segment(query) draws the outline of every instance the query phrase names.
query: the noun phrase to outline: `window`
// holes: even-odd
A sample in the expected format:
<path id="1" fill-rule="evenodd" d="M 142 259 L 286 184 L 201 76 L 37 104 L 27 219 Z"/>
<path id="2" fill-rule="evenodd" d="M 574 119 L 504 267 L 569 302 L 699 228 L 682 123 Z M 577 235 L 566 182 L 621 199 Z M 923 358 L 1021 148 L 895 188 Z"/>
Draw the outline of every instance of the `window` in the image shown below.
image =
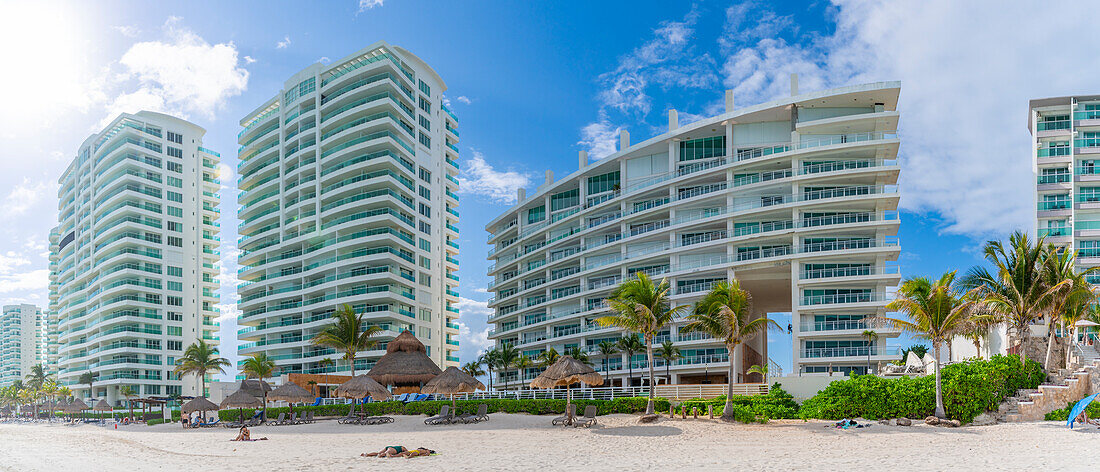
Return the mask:
<path id="1" fill-rule="evenodd" d="M 158 233 L 150 233 L 146 232 L 144 238 L 145 240 L 159 245 L 162 241 L 161 235 Z"/>
<path id="2" fill-rule="evenodd" d="M 175 341 L 169 340 L 166 344 L 167 350 L 174 351 L 182 351 L 182 341 Z"/>
<path id="3" fill-rule="evenodd" d="M 169 216 L 178 217 L 182 217 L 183 213 L 182 208 L 170 206 L 168 206 L 167 209 L 167 213 Z"/>
<path id="4" fill-rule="evenodd" d="M 426 147 L 431 147 L 431 141 L 430 137 L 426 134 L 420 131 L 419 136 L 419 142 Z"/>
<path id="5" fill-rule="evenodd" d="M 169 295 L 166 299 L 168 305 L 173 306 L 182 306 L 182 297 L 170 296 Z"/>
<path id="6" fill-rule="evenodd" d="M 167 275 L 171 276 L 180 277 L 183 275 L 182 268 L 180 267 L 167 266 Z"/>
<path id="7" fill-rule="evenodd" d="M 183 140 L 183 136 L 181 134 L 175 133 L 171 131 L 167 131 L 167 140 L 178 144 L 182 144 Z"/>
<path id="8" fill-rule="evenodd" d="M 431 95 L 430 86 L 423 81 L 424 80 L 419 80 L 419 87 L 420 91 L 430 96 Z"/>
<path id="9" fill-rule="evenodd" d="M 178 312 L 167 312 L 167 320 L 170 321 L 182 321 L 182 313 Z"/>
<path id="10" fill-rule="evenodd" d="M 183 287 L 182 282 L 174 281 L 166 281 L 167 290 L 181 292 Z"/>
<path id="11" fill-rule="evenodd" d="M 166 328 L 166 332 L 168 336 L 182 336 L 182 327 L 176 326 L 167 326 Z"/>
<path id="12" fill-rule="evenodd" d="M 575 206 L 579 204 L 579 189 L 574 189 L 568 191 L 556 194 L 551 196 L 551 211 L 557 211 L 566 208 Z"/>
<path id="13" fill-rule="evenodd" d="M 421 256 L 419 262 L 421 267 L 431 270 L 431 262 L 430 258 L 425 257 Z"/>
<path id="14" fill-rule="evenodd" d="M 545 219 L 545 205 L 541 205 L 539 206 L 528 210 L 528 224 L 536 223 Z"/>
<path id="15" fill-rule="evenodd" d="M 174 202 L 181 203 L 182 203 L 183 198 L 181 193 L 179 193 L 171 191 L 167 191 L 167 199 Z"/>
<path id="16" fill-rule="evenodd" d="M 420 309 L 419 310 L 419 316 L 421 320 L 426 321 L 431 321 L 432 317 L 432 313 L 430 309 L 422 308 Z"/>
<path id="17" fill-rule="evenodd" d="M 168 145 L 166 152 L 170 157 L 181 158 L 183 157 L 183 152 L 181 149 L 169 146 Z"/>
<path id="18" fill-rule="evenodd" d="M 430 183 L 431 181 L 431 172 L 421 167 L 420 169 L 419 167 L 419 178 L 424 181 Z"/>
<path id="19" fill-rule="evenodd" d="M 167 169 L 174 172 L 181 173 L 183 172 L 183 166 L 181 163 L 168 161 L 167 165 Z"/>
<path id="20" fill-rule="evenodd" d="M 430 242 L 420 237 L 419 241 L 419 245 L 420 249 L 427 251 L 431 251 L 431 246 Z"/>
<path id="21" fill-rule="evenodd" d="M 588 194 L 591 195 L 597 194 L 613 190 L 620 185 L 620 171 L 615 171 L 610 173 L 594 176 L 588 178 Z"/>
<path id="22" fill-rule="evenodd" d="M 178 232 L 182 232 L 182 223 L 170 221 L 168 221 L 167 224 L 167 229 L 170 231 Z"/>
<path id="23" fill-rule="evenodd" d="M 430 101 L 423 97 L 419 97 L 419 107 L 426 112 L 430 113 L 431 111 L 431 105 Z"/>
<path id="24" fill-rule="evenodd" d="M 182 179 L 176 177 L 168 176 L 167 179 L 167 184 L 170 186 L 178 188 L 182 188 Z"/>
<path id="25" fill-rule="evenodd" d="M 419 186 L 419 195 L 424 198 L 427 199 L 431 199 L 431 193 L 429 189 L 423 186 Z"/>
<path id="26" fill-rule="evenodd" d="M 422 115 L 420 116 L 419 117 L 419 122 L 420 126 L 429 131 L 431 130 L 431 125 L 430 120 L 426 117 Z"/>
<path id="27" fill-rule="evenodd" d="M 725 155 L 725 136 L 717 136 L 680 142 L 680 161 L 687 161 L 710 158 Z"/>
<path id="28" fill-rule="evenodd" d="M 430 218 L 431 216 L 431 207 L 425 204 L 421 203 L 419 203 L 419 213 L 424 216 Z"/>
<path id="29" fill-rule="evenodd" d="M 431 278 L 429 274 L 424 273 L 420 273 L 419 276 L 419 283 L 424 286 L 429 287 L 431 286 Z"/>
<path id="30" fill-rule="evenodd" d="M 168 236 L 167 241 L 168 245 L 178 247 L 182 247 L 182 238 L 173 236 Z"/>
<path id="31" fill-rule="evenodd" d="M 420 221 L 418 222 L 419 226 L 419 231 L 420 231 L 426 234 L 431 234 L 431 226 L 428 222 Z"/>

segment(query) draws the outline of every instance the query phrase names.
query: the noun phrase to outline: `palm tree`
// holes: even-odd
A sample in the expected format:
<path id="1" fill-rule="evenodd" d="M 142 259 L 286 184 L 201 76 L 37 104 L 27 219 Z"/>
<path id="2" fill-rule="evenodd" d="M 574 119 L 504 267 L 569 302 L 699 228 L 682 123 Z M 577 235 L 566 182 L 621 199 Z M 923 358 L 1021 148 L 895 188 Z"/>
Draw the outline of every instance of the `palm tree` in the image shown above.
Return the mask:
<path id="1" fill-rule="evenodd" d="M 867 339 L 867 367 L 866 374 L 871 374 L 871 345 L 878 336 L 876 332 L 872 330 L 864 330 L 861 334 L 861 336 Z"/>
<path id="2" fill-rule="evenodd" d="M 959 293 L 955 286 L 956 271 L 945 272 L 938 280 L 933 281 L 926 277 L 907 278 L 898 289 L 896 299 L 887 306 L 887 310 L 905 313 L 910 320 L 903 320 L 885 317 L 879 319 L 887 325 L 931 341 L 937 363 L 939 363 L 941 346 L 949 338 L 958 334 L 965 324 L 969 309 L 973 302 L 969 296 Z M 945 414 L 942 398 L 941 375 L 942 370 L 938 364 L 935 370 L 935 392 L 936 398 L 935 417 L 944 418 Z"/>
<path id="3" fill-rule="evenodd" d="M 231 366 L 231 362 L 222 357 L 218 356 L 219 352 L 218 347 L 208 344 L 204 339 L 198 339 L 196 343 L 189 345 L 184 352 L 183 356 L 176 360 L 176 365 L 174 372 L 180 377 L 190 374 L 196 375 L 200 381 L 200 389 L 199 396 L 205 396 L 205 375 L 216 372 L 224 374 L 225 368 Z"/>
<path id="4" fill-rule="evenodd" d="M 324 358 L 317 362 L 318 367 L 320 367 L 324 372 L 325 377 L 324 378 L 326 385 L 330 383 L 329 380 L 329 368 L 336 364 L 335 360 L 331 358 Z M 320 396 L 320 389 L 318 386 L 318 396 Z"/>
<path id="5" fill-rule="evenodd" d="M 128 406 L 130 420 L 133 421 L 133 407 L 132 403 L 130 399 L 133 397 L 138 395 L 137 391 L 132 387 L 128 385 L 125 385 L 119 388 L 119 393 L 125 397 L 127 401 L 127 408 Z"/>
<path id="6" fill-rule="evenodd" d="M 26 376 L 26 380 L 25 384 L 32 389 L 40 389 L 46 380 L 47 380 L 48 376 L 44 367 L 41 363 L 31 366 L 30 373 Z"/>
<path id="7" fill-rule="evenodd" d="M 638 272 L 636 279 L 623 282 L 612 292 L 608 302 L 613 314 L 597 318 L 596 322 L 605 327 L 614 326 L 642 336 L 647 355 L 650 387 L 646 415 L 654 414 L 653 402 L 654 396 L 653 347 L 654 337 L 675 318 L 687 310 L 686 306 L 671 307 L 669 296 L 670 292 L 670 285 L 666 278 L 655 285 L 650 277 L 642 272 Z"/>
<path id="8" fill-rule="evenodd" d="M 481 367 L 480 362 L 470 362 L 463 365 L 461 369 L 468 375 L 475 377 L 485 375 L 485 371 Z"/>
<path id="9" fill-rule="evenodd" d="M 511 344 L 506 344 L 501 346 L 498 350 L 496 358 L 496 366 L 500 374 L 503 374 L 512 367 L 521 356 L 521 352 Z"/>
<path id="10" fill-rule="evenodd" d="M 317 388 L 318 384 L 318 382 L 314 380 L 310 380 L 306 382 L 309 387 L 310 387 L 310 391 L 311 395 L 319 395 L 319 388 Z M 316 393 L 313 392 L 318 392 Z"/>
<path id="11" fill-rule="evenodd" d="M 567 355 L 584 364 L 590 365 L 591 363 L 590 358 L 587 352 L 578 346 L 576 347 L 572 347 L 566 350 L 566 355 Z"/>
<path id="12" fill-rule="evenodd" d="M 262 386 L 263 379 L 272 377 L 276 369 L 276 365 L 274 361 L 268 357 L 266 353 L 261 352 L 246 359 L 241 363 L 241 372 L 245 374 L 247 378 L 257 378 L 261 384 L 261 390 L 263 397 L 263 408 L 266 413 L 266 407 L 267 391 Z"/>
<path id="13" fill-rule="evenodd" d="M 670 368 L 671 363 L 682 357 L 681 354 L 680 349 L 674 345 L 670 340 L 666 340 L 661 345 L 657 352 L 657 356 L 661 357 L 665 363 L 666 369 L 666 379 L 669 384 L 671 384 Z"/>
<path id="14" fill-rule="evenodd" d="M 514 366 L 517 370 L 517 374 L 521 373 L 526 372 L 526 370 L 536 365 L 535 360 L 525 355 L 520 355 L 514 362 Z M 527 384 L 521 383 L 519 387 L 521 390 L 526 389 Z"/>
<path id="15" fill-rule="evenodd" d="M 1047 319 L 1048 339 L 1047 350 L 1044 362 L 1045 369 L 1050 370 L 1053 350 L 1053 346 L 1056 341 L 1056 331 L 1060 328 L 1064 330 L 1068 328 L 1063 322 L 1064 315 L 1068 312 L 1073 312 L 1091 304 L 1096 300 L 1096 296 L 1086 278 L 1088 274 L 1094 272 L 1098 268 L 1089 268 L 1081 272 L 1076 271 L 1076 256 L 1074 251 L 1067 250 L 1059 251 L 1052 245 L 1048 245 L 1046 253 L 1043 273 L 1044 283 L 1049 286 L 1056 286 L 1061 284 L 1061 288 L 1052 295 Z"/>
<path id="16" fill-rule="evenodd" d="M 632 370 L 633 366 L 633 357 L 635 353 L 642 351 L 646 348 L 637 336 L 626 336 L 619 339 L 617 346 L 627 357 L 628 369 L 628 373 L 627 382 L 624 383 L 624 387 L 628 387 L 632 386 L 632 380 L 633 374 Z"/>
<path id="17" fill-rule="evenodd" d="M 767 384 L 768 364 L 762 365 L 754 365 L 749 368 L 746 372 L 746 374 L 758 373 L 762 375 L 763 383 Z"/>
<path id="18" fill-rule="evenodd" d="M 976 296 L 980 297 L 984 305 L 993 312 L 1015 332 L 1019 340 L 1019 351 L 1022 364 L 1026 366 L 1026 356 L 1031 324 L 1042 317 L 1052 301 L 1052 296 L 1068 283 L 1064 282 L 1053 285 L 1047 284 L 1044 275 L 1044 259 L 1047 253 L 1043 246 L 1043 237 L 1033 244 L 1027 234 L 1017 231 L 1010 236 L 1008 248 L 999 241 L 988 241 L 983 250 L 985 257 L 993 266 L 994 273 L 981 266 L 972 268 L 962 281 L 962 288 L 969 290 L 977 289 Z"/>
<path id="19" fill-rule="evenodd" d="M 603 341 L 598 344 L 597 347 L 603 359 L 602 361 L 605 373 L 605 378 L 609 376 L 609 356 L 617 353 L 618 351 L 616 344 L 609 341 Z"/>
<path id="20" fill-rule="evenodd" d="M 738 280 L 734 279 L 728 282 L 717 282 L 704 297 L 696 303 L 692 314 L 687 317 L 691 321 L 683 329 L 688 332 L 702 332 L 722 341 L 728 351 L 728 357 L 727 398 L 722 417 L 723 421 L 734 421 L 734 414 L 732 404 L 733 386 L 736 381 L 735 363 L 737 350 L 745 342 L 753 339 L 769 329 L 781 330 L 780 325 L 764 316 L 752 320 L 751 307 L 751 296 L 748 291 L 742 289 Z"/>
<path id="21" fill-rule="evenodd" d="M 546 350 L 538 354 L 538 359 L 539 363 L 545 368 L 547 368 L 554 364 L 561 356 L 555 348 L 551 347 Z"/>
<path id="22" fill-rule="evenodd" d="M 493 391 L 493 370 L 497 363 L 499 356 L 499 349 L 494 348 L 487 351 L 478 357 L 478 362 L 486 367 L 489 383 L 489 391 Z"/>
<path id="23" fill-rule="evenodd" d="M 59 384 L 52 378 L 47 377 L 43 383 L 39 390 L 44 398 L 50 399 L 50 410 L 48 419 L 52 421 L 54 414 L 56 403 L 56 396 L 59 389 Z"/>
<path id="24" fill-rule="evenodd" d="M 355 369 L 354 360 L 358 352 L 375 346 L 378 342 L 370 338 L 384 331 L 378 326 L 364 326 L 362 314 L 358 314 L 351 305 L 345 304 L 334 312 L 332 324 L 318 332 L 312 340 L 312 344 L 345 352 L 343 358 L 349 363 L 351 376 L 355 378 Z"/>
<path id="25" fill-rule="evenodd" d="M 87 384 L 89 388 L 88 395 L 89 398 L 92 397 L 93 384 L 97 377 L 96 373 L 89 371 L 81 374 L 78 379 L 78 384 Z"/>

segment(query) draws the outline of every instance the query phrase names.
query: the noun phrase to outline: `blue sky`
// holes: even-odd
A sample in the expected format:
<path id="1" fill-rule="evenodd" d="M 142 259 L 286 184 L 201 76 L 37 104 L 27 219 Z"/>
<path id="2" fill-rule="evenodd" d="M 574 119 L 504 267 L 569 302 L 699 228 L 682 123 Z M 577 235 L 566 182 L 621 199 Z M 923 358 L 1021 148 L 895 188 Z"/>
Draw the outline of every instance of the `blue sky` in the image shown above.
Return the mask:
<path id="1" fill-rule="evenodd" d="M 719 112 L 724 89 L 733 89 L 738 106 L 766 101 L 787 93 L 790 72 L 799 72 L 801 91 L 883 80 L 901 80 L 902 274 L 933 275 L 978 264 L 981 243 L 1019 228 L 1031 230 L 1034 202 L 1025 117 L 1029 98 L 1099 92 L 1100 65 L 1088 60 L 1100 46 L 1086 3 L 1067 2 L 1062 10 L 1027 3 L 927 1 L 741 2 L 433 2 L 406 0 L 310 2 L 79 2 L 1 3 L 7 13 L 0 23 L 0 62 L 21 67 L 0 80 L 9 100 L 0 115 L 0 295 L 0 302 L 46 303 L 46 235 L 56 221 L 56 181 L 82 140 L 119 112 L 149 109 L 181 115 L 208 129 L 205 146 L 222 152 L 227 182 L 233 182 L 238 119 L 273 95 L 290 75 L 314 62 L 338 59 L 380 39 L 407 48 L 433 66 L 450 87 L 446 94 L 460 119 L 463 176 L 461 281 L 464 361 L 485 346 L 486 252 L 484 224 L 507 208 L 517 186 L 536 187 L 547 168 L 561 176 L 575 170 L 579 149 L 599 158 L 613 150 L 619 128 L 628 129 L 636 143 L 666 125 L 668 108 L 679 110 L 681 123 Z M 228 354 L 234 341 L 235 191 L 223 191 L 224 316 L 222 339 Z M 789 337 L 773 338 L 772 357 L 789 367 Z"/>

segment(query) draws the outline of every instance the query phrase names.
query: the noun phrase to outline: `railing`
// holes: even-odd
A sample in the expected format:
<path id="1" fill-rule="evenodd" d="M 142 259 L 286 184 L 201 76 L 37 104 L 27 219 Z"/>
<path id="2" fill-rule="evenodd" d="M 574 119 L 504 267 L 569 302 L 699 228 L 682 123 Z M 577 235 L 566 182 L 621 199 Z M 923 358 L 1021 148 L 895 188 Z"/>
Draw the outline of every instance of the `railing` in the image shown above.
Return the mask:
<path id="1" fill-rule="evenodd" d="M 869 355 L 874 356 L 900 355 L 900 348 L 896 347 L 874 346 L 862 346 L 858 347 L 811 348 L 801 350 L 800 357 L 805 358 L 822 358 L 845 357 L 865 357 Z"/>
<path id="2" fill-rule="evenodd" d="M 671 400 L 684 400 L 696 398 L 705 398 L 709 399 L 728 394 L 729 390 L 729 384 L 675 384 L 671 385 L 658 385 L 654 387 L 654 396 Z M 733 394 L 745 396 L 766 395 L 769 391 L 769 386 L 765 383 L 747 383 L 743 384 L 733 384 Z"/>
<path id="3" fill-rule="evenodd" d="M 801 301 L 801 305 L 847 304 L 854 303 L 860 303 L 879 302 L 887 300 L 886 294 L 882 293 L 868 292 L 858 292 L 854 293 L 827 294 L 819 295 L 804 295 Z"/>
<path id="4" fill-rule="evenodd" d="M 600 388 L 546 389 L 529 389 L 506 391 L 497 391 L 457 394 L 453 397 L 458 400 L 507 399 L 566 399 L 567 392 L 574 399 L 610 400 L 616 398 L 649 396 L 649 387 L 602 387 Z M 513 375 L 511 380 L 496 378 L 496 382 L 514 383 L 518 380 Z"/>
<path id="5" fill-rule="evenodd" d="M 801 331 L 826 331 L 849 330 L 866 330 L 870 325 L 866 319 L 861 320 L 845 320 L 817 321 L 809 322 L 801 324 Z"/>

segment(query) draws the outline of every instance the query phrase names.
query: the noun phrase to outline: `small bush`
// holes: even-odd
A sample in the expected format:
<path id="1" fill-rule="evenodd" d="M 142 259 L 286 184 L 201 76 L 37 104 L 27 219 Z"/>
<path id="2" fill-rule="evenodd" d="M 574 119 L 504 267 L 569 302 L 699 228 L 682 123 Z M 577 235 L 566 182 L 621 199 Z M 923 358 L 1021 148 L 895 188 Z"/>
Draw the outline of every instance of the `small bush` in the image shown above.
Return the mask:
<path id="1" fill-rule="evenodd" d="M 791 395 L 782 389 L 780 384 L 776 383 L 771 388 L 768 394 L 751 396 L 735 396 L 730 399 L 735 411 L 735 418 L 742 423 L 765 422 L 770 419 L 791 419 L 798 418 L 799 407 Z M 692 399 L 682 402 L 690 410 L 695 407 L 705 412 L 708 405 L 713 406 L 714 415 L 720 416 L 724 413 L 724 409 L 727 397 L 722 395 L 713 399 Z"/>
<path id="2" fill-rule="evenodd" d="M 1048 421 L 1067 421 L 1071 409 L 1072 409 L 1076 402 L 1066 404 L 1068 405 L 1063 409 L 1055 410 L 1046 414 L 1044 419 Z M 1094 401 L 1087 406 L 1085 410 L 1089 418 L 1100 418 L 1100 402 Z"/>

